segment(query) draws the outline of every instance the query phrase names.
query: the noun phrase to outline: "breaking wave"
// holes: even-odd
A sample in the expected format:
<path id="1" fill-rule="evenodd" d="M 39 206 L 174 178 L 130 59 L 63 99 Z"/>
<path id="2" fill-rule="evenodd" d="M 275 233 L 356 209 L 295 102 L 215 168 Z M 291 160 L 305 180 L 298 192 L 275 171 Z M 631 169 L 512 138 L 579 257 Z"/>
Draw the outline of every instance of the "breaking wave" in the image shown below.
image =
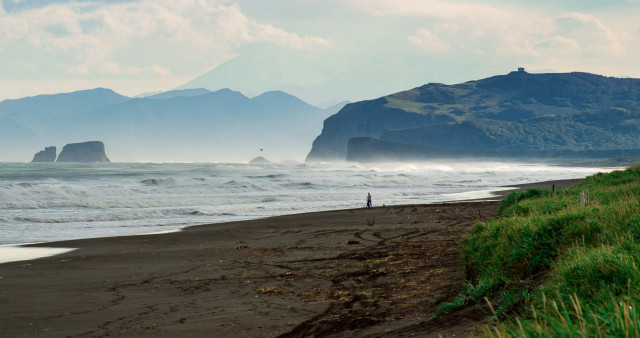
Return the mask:
<path id="1" fill-rule="evenodd" d="M 157 164 L 62 164 L 54 163 L 35 166 L 27 164 L 7 164 L 0 170 L 0 231 L 3 235 L 0 239 L 0 243 L 19 243 L 131 234 L 176 229 L 188 225 L 229 221 L 293 213 L 344 208 L 363 207 L 367 191 L 372 194 L 374 205 L 408 204 L 438 202 L 451 199 L 451 194 L 491 189 L 501 186 L 556 179 L 581 178 L 600 170 L 596 168 L 568 168 L 540 165 L 492 162 L 444 162 L 438 163 L 361 165 L 352 163 L 344 164 L 307 164 L 295 166 L 251 166 L 244 164 Z"/>

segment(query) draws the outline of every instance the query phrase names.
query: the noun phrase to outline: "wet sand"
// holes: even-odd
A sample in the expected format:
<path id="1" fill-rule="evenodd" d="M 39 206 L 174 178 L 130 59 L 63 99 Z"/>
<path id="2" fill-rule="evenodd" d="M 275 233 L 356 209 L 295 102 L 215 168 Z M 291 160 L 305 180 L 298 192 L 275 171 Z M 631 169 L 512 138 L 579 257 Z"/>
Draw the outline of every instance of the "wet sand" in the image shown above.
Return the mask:
<path id="1" fill-rule="evenodd" d="M 465 280 L 464 268 L 457 249 L 459 242 L 477 220 L 495 217 L 498 201 L 474 201 L 424 205 L 392 206 L 300 214 L 237 222 L 190 227 L 180 232 L 167 234 L 89 239 L 41 244 L 47 247 L 79 248 L 65 254 L 35 260 L 0 264 L 0 337 L 39 336 L 272 337 L 381 336 L 442 336 L 470 334 L 486 320 L 488 311 L 481 307 L 465 309 L 432 321 L 428 320 L 442 302 L 451 299 Z M 578 182 L 570 180 L 525 186 L 550 188 L 552 183 L 558 188 Z"/>

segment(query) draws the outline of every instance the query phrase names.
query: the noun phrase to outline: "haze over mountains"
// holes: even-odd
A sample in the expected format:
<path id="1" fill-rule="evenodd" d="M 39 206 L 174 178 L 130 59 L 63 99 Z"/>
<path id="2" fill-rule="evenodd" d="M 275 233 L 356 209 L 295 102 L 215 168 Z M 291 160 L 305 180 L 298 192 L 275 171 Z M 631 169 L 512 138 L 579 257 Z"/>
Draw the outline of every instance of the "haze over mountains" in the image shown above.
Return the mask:
<path id="1" fill-rule="evenodd" d="M 315 161 L 352 160 L 360 161 L 429 159 L 441 157 L 479 156 L 484 157 L 593 157 L 640 156 L 640 80 L 615 78 L 585 73 L 529 74 L 522 69 L 517 72 L 454 85 L 433 83 L 376 99 L 347 104 L 342 103 L 323 110 L 282 91 L 272 91 L 250 98 L 237 91 L 224 89 L 213 92 L 202 88 L 174 90 L 138 98 L 129 98 L 104 88 L 52 95 L 44 95 L 0 102 L 0 141 L 7 145 L 1 155 L 3 161 L 28 161 L 35 152 L 48 146 L 93 140 L 104 141 L 110 158 L 115 161 L 163 161 L 244 162 L 258 156 L 277 161 L 286 159 Z"/>
<path id="2" fill-rule="evenodd" d="M 273 160 L 291 159 L 302 160 L 310 148 L 311 140 L 320 133 L 323 120 L 338 109 L 324 110 L 310 105 L 291 95 L 279 91 L 268 92 L 252 98 L 245 97 L 242 93 L 226 89 L 213 92 L 203 89 L 176 90 L 140 98 L 127 98 L 108 89 L 95 89 L 55 95 L 44 95 L 0 102 L 0 141 L 10 147 L 4 147 L 1 155 L 3 161 L 28 161 L 33 154 L 46 146 L 91 140 L 99 140 L 105 143 L 110 158 L 115 161 L 230 161 L 245 162 L 260 154 Z"/>
<path id="3" fill-rule="evenodd" d="M 401 63 L 393 65 L 394 69 L 368 64 L 372 61 L 362 55 L 336 58 L 330 63 L 326 63 L 331 56 L 321 51 L 302 50 L 288 51 L 261 46 L 249 52 L 243 53 L 191 80 L 181 85 L 175 89 L 205 88 L 211 90 L 218 90 L 224 87 L 236 89 L 248 95 L 256 95 L 265 91 L 280 90 L 291 94 L 315 105 L 320 106 L 329 101 L 358 100 L 380 96 L 392 90 L 400 90 L 406 88 L 400 83 L 407 83 L 406 72 L 424 72 L 424 70 L 414 69 Z M 349 64 L 353 59 L 358 59 L 357 64 Z M 371 72 L 369 67 L 375 67 L 376 71 Z"/>

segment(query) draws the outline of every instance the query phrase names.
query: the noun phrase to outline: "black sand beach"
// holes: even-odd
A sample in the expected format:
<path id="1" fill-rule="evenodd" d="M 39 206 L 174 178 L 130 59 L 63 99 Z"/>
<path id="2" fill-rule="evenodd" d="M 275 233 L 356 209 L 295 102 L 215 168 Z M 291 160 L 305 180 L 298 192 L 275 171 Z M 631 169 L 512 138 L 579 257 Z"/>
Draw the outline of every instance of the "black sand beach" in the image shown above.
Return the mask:
<path id="1" fill-rule="evenodd" d="M 476 221 L 496 217 L 497 201 L 471 201 L 423 205 L 392 206 L 310 213 L 230 223 L 195 226 L 176 233 L 152 235 L 88 239 L 41 244 L 48 247 L 79 248 L 69 253 L 35 260 L 0 264 L 0 337 L 36 336 L 198 336 L 215 337 L 402 336 L 446 336 L 470 334 L 485 321 L 489 312 L 480 307 L 465 309 L 428 322 L 441 303 L 452 297 L 465 280 L 465 271 L 457 249 L 458 243 Z M 581 180 L 541 182 L 520 187 L 562 188 Z"/>

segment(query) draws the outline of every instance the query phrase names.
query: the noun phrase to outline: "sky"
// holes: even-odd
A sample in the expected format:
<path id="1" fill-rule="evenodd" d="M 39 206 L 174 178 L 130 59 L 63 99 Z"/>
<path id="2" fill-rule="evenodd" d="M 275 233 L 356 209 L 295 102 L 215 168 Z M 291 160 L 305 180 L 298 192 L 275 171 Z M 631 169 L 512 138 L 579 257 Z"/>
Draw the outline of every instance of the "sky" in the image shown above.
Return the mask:
<path id="1" fill-rule="evenodd" d="M 0 0 L 0 100 L 101 87 L 109 88 L 128 96 L 175 89 L 209 72 L 210 76 L 197 83 L 213 90 L 228 87 L 251 96 L 269 90 L 285 90 L 314 104 L 336 101 L 373 98 L 432 82 L 452 84 L 510 72 L 521 66 L 532 72 L 560 72 L 581 71 L 617 77 L 640 77 L 640 0 L 493 0 L 475 1 L 449 0 L 236 0 L 110 0 Z"/>

